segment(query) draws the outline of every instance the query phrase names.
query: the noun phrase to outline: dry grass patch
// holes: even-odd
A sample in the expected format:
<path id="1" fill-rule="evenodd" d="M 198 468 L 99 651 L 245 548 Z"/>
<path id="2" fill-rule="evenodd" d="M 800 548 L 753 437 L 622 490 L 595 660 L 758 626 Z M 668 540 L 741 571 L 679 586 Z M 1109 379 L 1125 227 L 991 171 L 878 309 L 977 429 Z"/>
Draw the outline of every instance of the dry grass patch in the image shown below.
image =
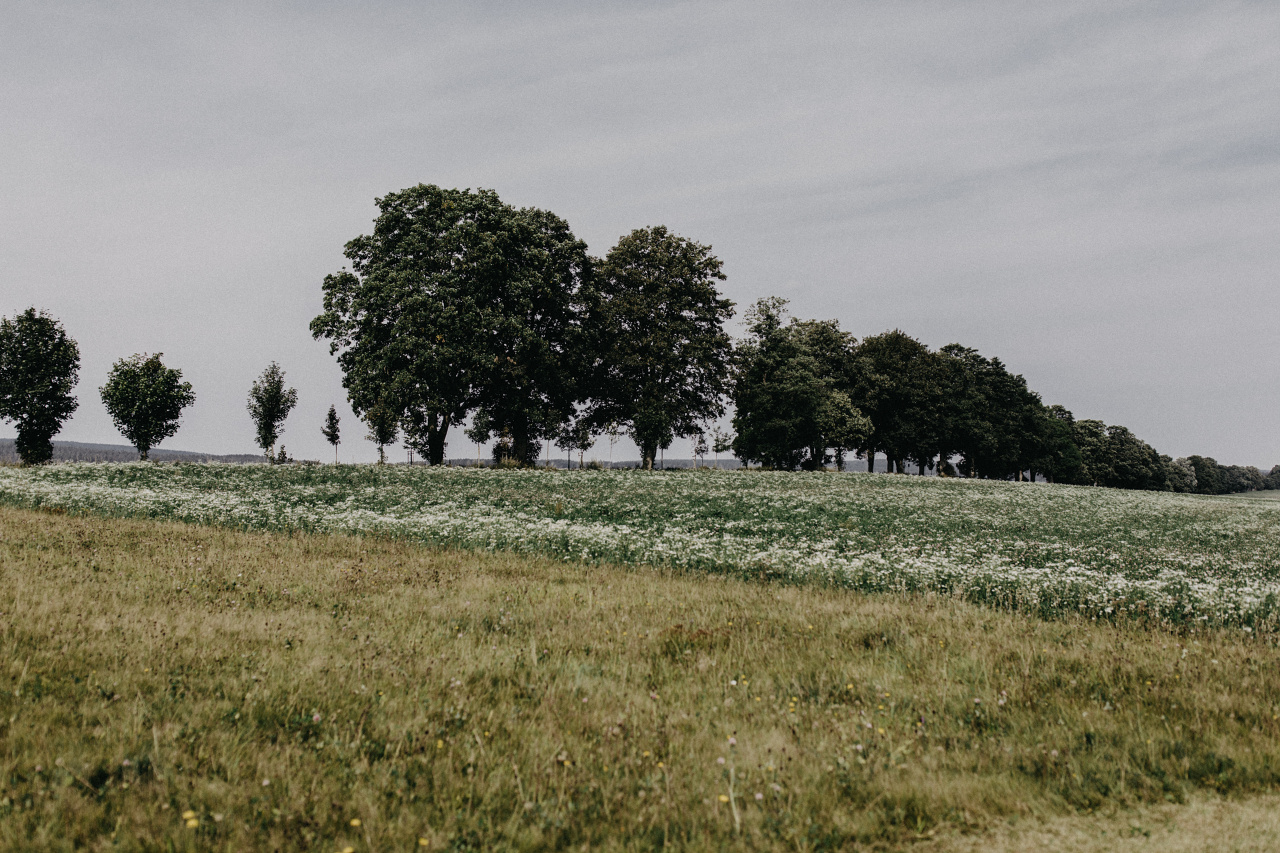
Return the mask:
<path id="1" fill-rule="evenodd" d="M 1062 815 L 1043 820 L 1025 820 L 1006 823 L 984 834 L 946 837 L 924 849 L 937 853 L 1005 853 L 1009 851 L 1053 851 L 1057 853 L 1151 853 L 1270 853 L 1280 849 L 1280 799 L 1272 795 L 1235 800 L 1199 795 L 1180 805 L 1165 804 L 1141 806 L 1092 815 Z"/>
<path id="2" fill-rule="evenodd" d="M 1201 790 L 1235 794 L 1273 790 L 1280 778 L 1280 655 L 1272 641 L 1237 630 L 1176 634 L 1078 621 L 1044 622 L 936 598 L 897 598 L 569 564 L 509 555 L 476 555 L 359 538 L 245 533 L 156 522 L 85 518 L 0 508 L 0 847 L 7 849 L 553 849 L 845 849 L 861 844 L 888 848 L 1006 823 L 1178 800 Z"/>

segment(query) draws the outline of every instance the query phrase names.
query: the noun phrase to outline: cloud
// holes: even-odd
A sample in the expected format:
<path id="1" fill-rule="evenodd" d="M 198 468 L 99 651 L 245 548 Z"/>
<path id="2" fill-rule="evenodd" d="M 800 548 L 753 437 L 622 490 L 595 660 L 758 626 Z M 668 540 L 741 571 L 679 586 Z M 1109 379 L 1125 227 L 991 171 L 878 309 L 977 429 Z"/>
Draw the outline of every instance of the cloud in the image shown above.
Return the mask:
<path id="1" fill-rule="evenodd" d="M 1273 233 L 1280 209 L 1279 105 L 1271 92 L 1280 64 L 1280 9 L 1264 3 L 993 3 L 665 3 L 222 6 L 27 4 L 10 9 L 1 39 L 0 250 L 7 262 L 2 312 L 42 304 L 62 317 L 85 351 L 81 408 L 64 437 L 107 440 L 113 432 L 92 393 L 115 357 L 162 348 L 194 381 L 201 400 L 172 444 L 234 453 L 253 443 L 242 400 L 254 375 L 275 358 L 297 379 L 303 400 L 284 440 L 300 454 L 325 458 L 318 423 L 343 390 L 326 348 L 307 334 L 324 274 L 342 266 L 341 245 L 370 226 L 374 197 L 419 182 L 494 188 L 508 201 L 556 210 L 600 253 L 631 228 L 660 223 L 715 247 L 729 272 L 728 293 L 741 304 L 780 292 L 799 316 L 835 316 L 860 336 L 898 326 L 935 346 L 958 340 L 1000 357 L 1052 401 L 1132 429 L 1162 450 L 1264 465 L 1278 454 L 1268 426 L 1280 412 L 1263 389 L 1280 381 L 1268 333 L 1280 260 Z"/>

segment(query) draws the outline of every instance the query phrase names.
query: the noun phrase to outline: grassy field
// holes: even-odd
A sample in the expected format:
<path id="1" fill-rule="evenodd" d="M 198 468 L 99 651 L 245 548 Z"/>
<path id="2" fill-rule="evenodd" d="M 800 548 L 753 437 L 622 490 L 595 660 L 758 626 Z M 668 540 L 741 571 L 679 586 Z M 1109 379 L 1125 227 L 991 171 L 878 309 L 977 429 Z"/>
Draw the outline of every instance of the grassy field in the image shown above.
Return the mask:
<path id="1" fill-rule="evenodd" d="M 284 466 L 72 464 L 0 469 L 0 503 L 202 523 L 252 530 L 370 533 L 424 544 L 482 551 L 509 551 L 590 563 L 658 566 L 746 578 L 815 584 L 868 592 L 931 592 L 1044 616 L 1135 617 L 1166 626 L 1225 625 L 1272 631 L 1280 614 L 1280 503 L 1095 488 L 860 474 L 733 472 L 614 472 L 337 466 Z"/>
<path id="2" fill-rule="evenodd" d="M 1115 835 L 1172 839 L 1171 825 L 1219 842 L 1251 826 L 1249 840 L 1277 836 L 1271 798 L 1280 777 L 1280 656 L 1271 634 L 1232 627 L 1167 630 L 1067 616 L 1048 621 L 935 595 L 883 595 L 497 553 L 425 548 L 415 542 L 337 535 L 246 532 L 152 520 L 85 517 L 0 508 L 0 848 L 8 850 L 408 850 L 412 849 L 821 850 L 906 847 L 931 838 L 929 849 L 1017 849 L 1047 838 L 1084 838 L 1074 849 L 1122 849 Z"/>

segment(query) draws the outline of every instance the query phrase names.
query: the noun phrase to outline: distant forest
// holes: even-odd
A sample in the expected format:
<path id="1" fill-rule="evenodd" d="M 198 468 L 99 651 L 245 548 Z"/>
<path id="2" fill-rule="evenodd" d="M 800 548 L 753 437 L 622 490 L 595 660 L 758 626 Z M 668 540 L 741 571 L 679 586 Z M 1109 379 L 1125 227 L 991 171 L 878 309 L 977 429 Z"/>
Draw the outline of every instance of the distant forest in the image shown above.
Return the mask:
<path id="1" fill-rule="evenodd" d="M 53 455 L 51 461 L 64 462 L 130 462 L 138 460 L 138 450 L 132 446 L 60 441 L 53 441 Z M 261 463 L 265 460 L 262 455 L 235 454 L 221 455 L 182 451 L 156 449 L 151 451 L 150 458 L 156 461 L 171 462 L 190 462 Z M 20 461 L 13 439 L 0 439 L 0 463 L 16 463 Z"/>

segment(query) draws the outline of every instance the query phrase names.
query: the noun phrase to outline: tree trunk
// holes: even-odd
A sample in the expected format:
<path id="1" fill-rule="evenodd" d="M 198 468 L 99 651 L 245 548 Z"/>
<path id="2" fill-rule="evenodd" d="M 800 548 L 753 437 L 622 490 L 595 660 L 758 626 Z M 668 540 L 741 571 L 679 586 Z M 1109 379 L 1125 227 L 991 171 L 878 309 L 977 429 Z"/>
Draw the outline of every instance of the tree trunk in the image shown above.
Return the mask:
<path id="1" fill-rule="evenodd" d="M 657 454 L 657 446 L 656 442 L 650 443 L 645 443 L 641 444 L 642 464 L 643 470 L 652 470 L 654 465 L 654 461 Z"/>
<path id="2" fill-rule="evenodd" d="M 876 454 L 874 450 L 866 450 L 867 464 L 867 471 L 870 473 L 874 473 L 875 467 L 875 462 Z"/>
<path id="3" fill-rule="evenodd" d="M 445 447 L 445 442 L 449 425 L 447 419 L 442 419 L 438 421 L 433 417 L 431 422 L 428 426 L 428 461 L 431 466 L 439 465 L 443 463 Z"/>

